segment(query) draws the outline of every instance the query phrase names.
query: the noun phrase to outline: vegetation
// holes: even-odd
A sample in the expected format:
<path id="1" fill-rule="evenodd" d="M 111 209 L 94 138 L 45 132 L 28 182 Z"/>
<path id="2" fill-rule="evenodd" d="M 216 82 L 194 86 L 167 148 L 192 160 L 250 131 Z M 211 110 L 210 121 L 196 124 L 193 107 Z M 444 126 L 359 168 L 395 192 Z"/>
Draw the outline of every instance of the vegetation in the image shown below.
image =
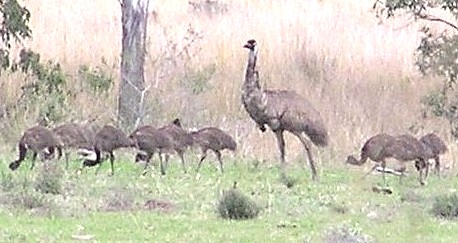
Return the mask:
<path id="1" fill-rule="evenodd" d="M 145 74 L 146 99 L 144 123 L 160 126 L 179 115 L 186 127 L 216 124 L 234 136 L 238 143 L 238 151 L 233 161 L 227 162 L 224 175 L 205 165 L 198 175 L 192 172 L 184 174 L 176 159 L 170 161 L 167 176 L 161 177 L 157 169 L 143 178 L 142 168 L 130 162 L 133 157 L 118 156 L 115 177 L 109 177 L 109 163 L 104 163 L 98 177 L 93 174 L 94 168 L 86 168 L 81 175 L 75 174 L 76 164 L 47 182 L 38 162 L 36 170 L 30 171 L 26 165 L 13 173 L 6 166 L 16 155 L 14 151 L 21 132 L 42 118 L 52 121 L 95 118 L 104 123 L 116 117 L 116 101 L 119 85 L 119 56 L 121 45 L 119 3 L 115 1 L 98 1 L 83 0 L 52 5 L 45 1 L 28 1 L 26 9 L 9 1 L 2 2 L 26 14 L 11 20 L 32 25 L 9 37 L 13 49 L 2 49 L 0 56 L 3 69 L 20 68 L 13 55 L 23 47 L 16 44 L 16 36 L 28 40 L 22 44 L 40 54 L 36 73 L 30 67 L 27 74 L 3 72 L 0 79 L 0 238 L 6 242 L 27 242 L 32 241 L 63 242 L 81 239 L 102 241 L 219 242 L 320 242 L 337 239 L 363 240 L 369 238 L 379 242 L 455 242 L 458 235 L 456 218 L 434 217 L 435 210 L 445 214 L 453 214 L 454 193 L 458 182 L 451 152 L 444 155 L 444 180 L 431 175 L 426 186 L 419 186 L 415 176 L 409 176 L 398 185 L 398 178 L 388 177 L 393 194 L 374 193 L 371 188 L 383 180 L 374 174 L 361 181 L 365 169 L 343 167 L 345 156 L 358 151 L 365 139 L 382 131 L 392 133 L 439 131 L 453 152 L 457 146 L 448 136 L 454 111 L 456 68 L 447 54 L 456 49 L 454 31 L 442 32 L 450 24 L 425 18 L 425 10 L 440 10 L 437 16 L 455 23 L 454 1 L 378 1 L 378 6 L 391 9 L 380 14 L 381 23 L 370 10 L 374 2 L 354 0 L 271 1 L 193 1 L 189 7 L 176 0 L 157 0 L 149 16 Z M 261 83 L 270 89 L 286 88 L 295 90 L 308 98 L 321 114 L 331 135 L 331 146 L 326 149 L 313 149 L 317 158 L 320 182 L 310 182 L 300 143 L 287 136 L 288 174 L 281 175 L 277 167 L 278 153 L 274 139 L 266 139 L 267 134 L 259 133 L 240 104 L 240 91 L 246 58 L 241 46 L 248 38 L 256 38 L 259 44 Z M 232 186 L 233 181 L 239 181 L 238 189 L 260 206 L 259 214 L 251 220 L 223 220 L 217 210 L 221 191 Z M 28 92 L 26 105 L 16 107 L 24 92 Z M 35 89 L 44 97 L 50 89 L 54 95 L 47 98 L 36 98 Z M 421 20 L 416 22 L 406 17 L 406 13 Z M 430 114 L 444 118 L 432 120 Z M 427 108 L 422 116 L 422 101 Z M 47 193 L 56 187 L 59 193 Z M 27 39 L 31 29 L 34 39 Z M 194 163 L 197 159 L 188 155 Z"/>
<path id="2" fill-rule="evenodd" d="M 260 211 L 260 207 L 251 199 L 235 188 L 223 191 L 223 195 L 219 200 L 218 207 L 218 211 L 219 215 L 223 218 L 234 219 L 251 219 L 257 217 Z"/>
<path id="3" fill-rule="evenodd" d="M 390 18 L 407 14 L 418 20 L 425 20 L 421 29 L 423 35 L 416 51 L 416 65 L 422 74 L 427 75 L 436 75 L 442 78 L 442 85 L 423 98 L 422 102 L 426 107 L 427 111 L 435 116 L 447 119 L 450 125 L 450 131 L 455 138 L 458 138 L 458 96 L 456 92 L 456 82 L 458 78 L 458 65 L 456 58 L 458 51 L 458 6 L 456 1 L 450 0 L 428 1 L 392 0 L 377 1 L 374 6 L 377 10 L 378 16 L 382 18 Z M 439 32 L 431 27 L 436 21 L 443 25 Z M 449 15 L 441 16 L 437 15 L 438 10 Z"/>
<path id="4" fill-rule="evenodd" d="M 433 205 L 432 212 L 434 215 L 440 217 L 449 219 L 453 219 L 458 217 L 458 195 L 456 194 L 452 194 L 448 195 L 440 195 L 436 197 Z"/>
<path id="5" fill-rule="evenodd" d="M 396 177 L 388 176 L 388 181 L 394 193 L 390 195 L 372 192 L 371 187 L 382 182 L 382 177 L 374 174 L 361 180 L 364 170 L 351 171 L 346 168 L 329 168 L 322 171 L 319 184 L 311 182 L 309 170 L 304 169 L 298 160 L 288 166 L 297 179 L 295 187 L 287 188 L 278 181 L 280 168 L 261 165 L 254 171 L 246 159 L 235 158 L 238 162 L 228 161 L 225 175 L 218 173 L 210 166 L 203 167 L 198 175 L 194 172 L 183 174 L 179 159 L 175 156 L 170 162 L 167 176 L 161 176 L 158 168 L 146 176 L 140 176 L 144 167 L 131 162 L 133 154 L 119 155 L 117 171 L 114 177 L 110 176 L 109 164 L 103 165 L 98 176 L 94 175 L 95 168 L 86 168 L 81 175 L 75 173 L 78 163 L 70 163 L 71 168 L 64 170 L 61 178 L 62 194 L 45 193 L 34 190 L 44 164 L 38 164 L 36 170 L 31 171 L 26 167 L 21 167 L 12 174 L 4 163 L 0 164 L 0 171 L 12 175 L 12 189 L 0 192 L 0 236 L 7 241 L 41 241 L 56 242 L 69 241 L 77 237 L 90 237 L 97 241 L 143 241 L 200 242 L 204 241 L 295 242 L 321 242 L 333 239 L 372 239 L 377 242 L 423 241 L 434 242 L 454 242 L 458 234 L 458 225 L 456 221 L 439 218 L 430 213 L 434 207 L 435 198 L 448 191 L 454 190 L 458 178 L 454 177 L 443 179 L 431 175 L 428 186 L 420 187 L 415 176 L 407 176 L 401 185 Z M 221 217 L 217 210 L 222 190 L 232 187 L 234 181 L 238 181 L 236 193 L 243 193 L 261 208 L 257 217 L 248 220 L 227 220 Z M 406 200 L 406 194 L 422 195 L 414 200 Z M 194 169 L 198 161 L 197 157 L 190 156 Z M 60 169 L 66 166 L 61 162 Z M 233 193 L 232 188 L 227 191 Z"/>

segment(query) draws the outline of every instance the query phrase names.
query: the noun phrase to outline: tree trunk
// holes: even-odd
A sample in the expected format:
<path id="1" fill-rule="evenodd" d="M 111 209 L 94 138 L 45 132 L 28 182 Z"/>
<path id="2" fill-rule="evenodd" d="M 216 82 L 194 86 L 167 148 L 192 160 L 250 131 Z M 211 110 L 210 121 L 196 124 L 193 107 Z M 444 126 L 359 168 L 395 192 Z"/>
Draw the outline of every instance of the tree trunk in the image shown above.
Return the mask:
<path id="1" fill-rule="evenodd" d="M 122 0 L 121 6 L 122 10 L 122 43 L 121 66 L 121 81 L 119 89 L 118 106 L 118 121 L 120 126 L 129 130 L 139 124 L 143 108 L 143 102 L 145 91 L 144 67 L 146 48 L 145 48 L 147 32 L 147 23 L 149 0 Z"/>

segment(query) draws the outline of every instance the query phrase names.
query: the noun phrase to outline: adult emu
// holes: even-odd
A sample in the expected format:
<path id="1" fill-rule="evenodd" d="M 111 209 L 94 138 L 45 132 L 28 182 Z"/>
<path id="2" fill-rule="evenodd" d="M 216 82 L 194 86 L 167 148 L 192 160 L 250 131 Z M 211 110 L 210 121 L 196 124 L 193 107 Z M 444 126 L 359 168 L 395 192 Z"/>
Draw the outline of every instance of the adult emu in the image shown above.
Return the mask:
<path id="1" fill-rule="evenodd" d="M 99 165 L 96 170 L 96 174 L 97 174 L 104 160 L 105 159 L 101 157 L 103 152 L 108 153 L 110 159 L 111 169 L 111 175 L 114 175 L 114 163 L 115 157 L 113 151 L 119 148 L 124 148 L 131 147 L 134 145 L 131 139 L 129 139 L 125 133 L 121 130 L 113 126 L 109 125 L 105 125 L 98 131 L 94 139 L 93 149 L 96 155 L 96 160 L 86 160 L 83 162 L 83 166 L 92 166 Z"/>
<path id="2" fill-rule="evenodd" d="M 212 150 L 217 157 L 220 167 L 222 173 L 224 172 L 221 151 L 227 149 L 231 151 L 235 152 L 237 145 L 234 139 L 228 134 L 220 129 L 216 127 L 207 127 L 197 130 L 199 131 L 194 131 L 190 133 L 193 139 L 193 143 L 199 147 L 200 147 L 202 153 L 196 171 L 199 171 L 203 161 L 207 156 L 207 151 Z"/>
<path id="3" fill-rule="evenodd" d="M 42 126 L 35 126 L 26 130 L 20 140 L 18 144 L 19 158 L 13 162 L 8 165 L 11 170 L 16 170 L 20 165 L 25 158 L 28 150 L 32 151 L 32 161 L 30 169 L 34 168 L 36 158 L 38 153 L 45 150 L 45 157 L 48 158 L 53 155 L 56 149 L 58 150 L 58 156 L 60 159 L 62 152 L 60 144 L 52 132 L 48 129 Z"/>
<path id="4" fill-rule="evenodd" d="M 257 55 L 258 51 L 256 40 L 248 40 L 244 47 L 249 50 L 248 60 L 242 92 L 242 101 L 246 110 L 250 116 L 256 123 L 262 132 L 266 131 L 265 125 L 269 126 L 275 134 L 280 152 L 281 165 L 285 165 L 285 150 L 284 131 L 288 131 L 297 137 L 301 142 L 307 154 L 310 165 L 313 180 L 318 179 L 316 166 L 311 153 L 311 145 L 307 137 L 317 146 L 323 147 L 328 145 L 328 134 L 321 117 L 318 111 L 314 109 L 307 99 L 293 91 L 287 90 L 264 90 L 259 83 L 259 74 L 256 68 Z"/>
<path id="5" fill-rule="evenodd" d="M 377 163 L 363 176 L 365 177 L 373 171 L 381 164 L 384 172 L 386 167 L 386 159 L 393 158 L 399 161 L 402 167 L 401 169 L 402 173 L 400 179 L 401 182 L 405 168 L 405 164 L 410 161 L 418 161 L 416 166 L 419 171 L 419 183 L 424 186 L 427 175 L 424 175 L 424 170 L 427 169 L 426 164 L 426 159 L 427 157 L 425 147 L 420 141 L 411 135 L 405 134 L 397 136 L 392 136 L 384 133 L 380 133 L 370 138 L 366 141 L 361 149 L 360 159 L 358 160 L 355 156 L 351 155 L 347 157 L 346 163 L 349 164 L 361 166 L 369 159 Z M 385 172 L 383 176 L 384 185 L 386 186 Z"/>
<path id="6" fill-rule="evenodd" d="M 94 144 L 95 137 L 98 127 L 93 124 L 87 124 L 83 125 L 76 123 L 64 123 L 51 130 L 59 141 L 64 151 L 66 167 L 68 170 L 69 162 L 69 155 L 71 149 L 80 150 L 79 153 L 85 152 L 92 149 L 92 145 Z"/>

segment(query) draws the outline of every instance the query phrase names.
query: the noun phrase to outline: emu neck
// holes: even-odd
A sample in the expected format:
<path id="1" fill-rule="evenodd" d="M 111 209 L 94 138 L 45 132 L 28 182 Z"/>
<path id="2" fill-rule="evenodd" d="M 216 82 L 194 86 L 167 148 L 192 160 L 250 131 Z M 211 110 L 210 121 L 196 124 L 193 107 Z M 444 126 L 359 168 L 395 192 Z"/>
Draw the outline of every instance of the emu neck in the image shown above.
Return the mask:
<path id="1" fill-rule="evenodd" d="M 243 88 L 244 94 L 250 96 L 250 94 L 258 93 L 258 92 L 262 91 L 259 82 L 259 77 L 257 73 L 256 68 L 257 54 L 255 50 L 250 50 L 249 54 L 248 59 L 245 77 L 245 80 Z"/>

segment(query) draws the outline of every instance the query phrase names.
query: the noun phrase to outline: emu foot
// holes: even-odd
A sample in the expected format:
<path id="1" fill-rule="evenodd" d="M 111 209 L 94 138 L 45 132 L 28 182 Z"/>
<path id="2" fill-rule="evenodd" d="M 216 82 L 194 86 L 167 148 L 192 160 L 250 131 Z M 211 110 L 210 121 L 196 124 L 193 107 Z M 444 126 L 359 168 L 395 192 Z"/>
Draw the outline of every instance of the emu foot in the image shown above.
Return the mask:
<path id="1" fill-rule="evenodd" d="M 21 162 L 16 162 L 18 161 L 14 162 L 13 162 L 9 164 L 9 168 L 14 171 L 15 170 L 19 167 L 20 163 Z"/>

